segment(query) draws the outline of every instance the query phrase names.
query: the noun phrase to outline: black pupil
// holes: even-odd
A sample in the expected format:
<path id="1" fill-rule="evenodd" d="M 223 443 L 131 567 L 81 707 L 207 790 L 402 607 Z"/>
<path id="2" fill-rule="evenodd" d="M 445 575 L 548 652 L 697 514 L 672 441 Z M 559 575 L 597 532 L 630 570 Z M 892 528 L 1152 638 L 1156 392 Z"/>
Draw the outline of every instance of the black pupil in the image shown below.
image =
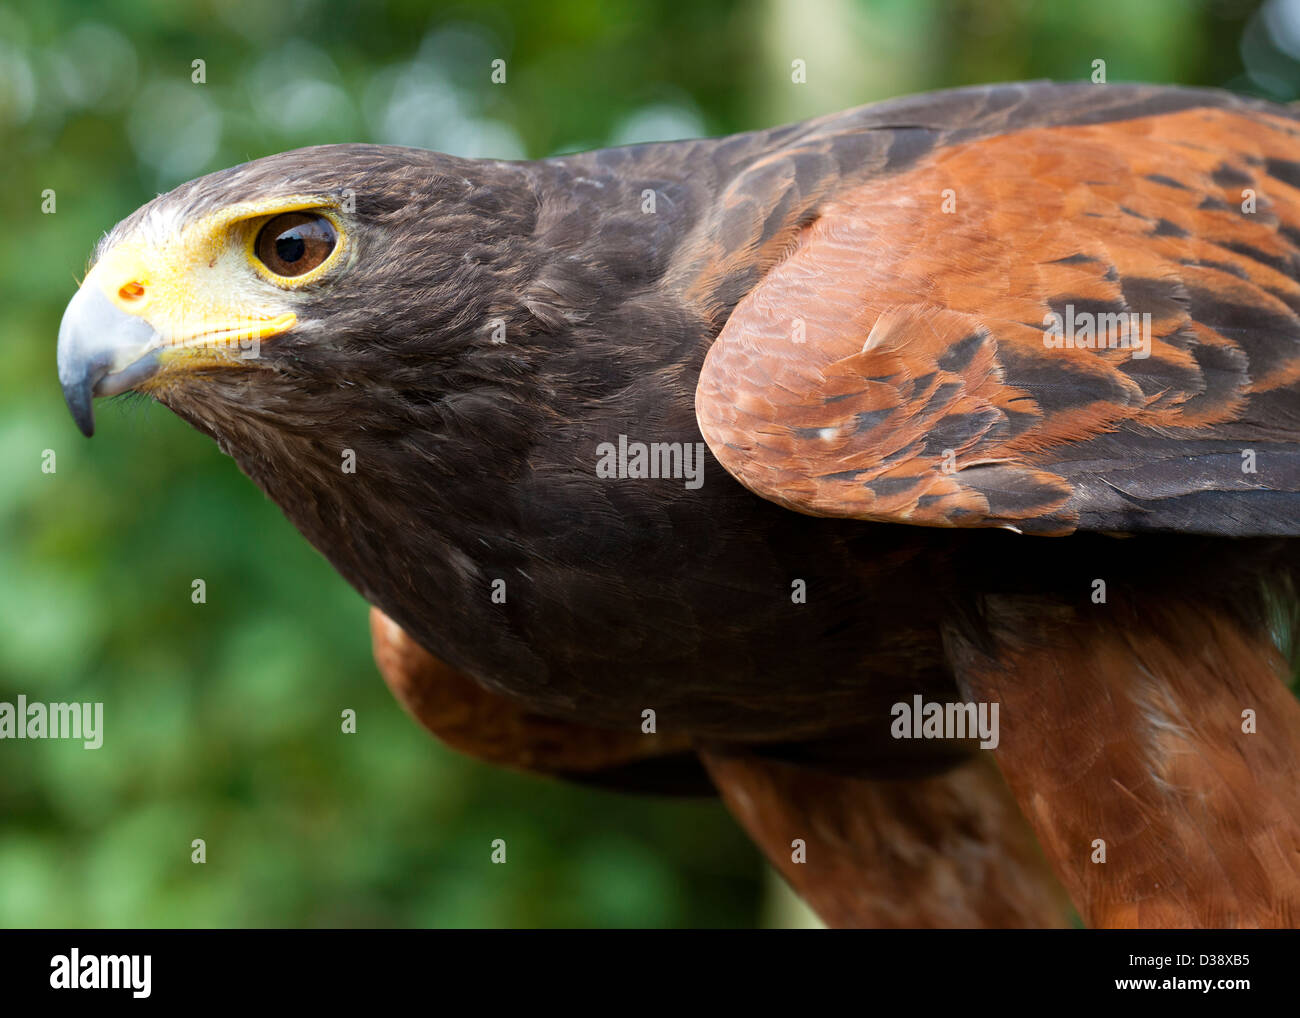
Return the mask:
<path id="1" fill-rule="evenodd" d="M 255 251 L 256 257 L 274 273 L 289 277 L 302 276 L 323 263 L 334 249 L 337 232 L 324 216 L 294 212 L 276 216 L 263 226 L 257 237 Z"/>
<path id="2" fill-rule="evenodd" d="M 306 244 L 298 230 L 294 228 L 277 237 L 275 243 L 276 254 L 284 262 L 290 264 L 298 261 L 304 255 Z"/>

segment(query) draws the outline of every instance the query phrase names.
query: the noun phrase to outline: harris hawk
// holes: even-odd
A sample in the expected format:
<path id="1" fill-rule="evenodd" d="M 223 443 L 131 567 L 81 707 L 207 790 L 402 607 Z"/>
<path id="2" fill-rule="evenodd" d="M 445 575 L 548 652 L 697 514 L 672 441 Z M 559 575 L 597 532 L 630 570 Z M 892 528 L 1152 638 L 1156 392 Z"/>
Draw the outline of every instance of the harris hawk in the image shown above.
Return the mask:
<path id="1" fill-rule="evenodd" d="M 794 888 L 834 925 L 1037 926 L 1065 923 L 1069 904 L 1095 926 L 1295 925 L 1300 916 L 1300 708 L 1286 686 L 1300 552 L 1300 118 L 1290 108 L 1210 90 L 1034 83 L 930 93 L 737 136 L 611 149 L 530 162 L 477 161 L 382 145 L 326 145 L 271 156 L 197 179 L 145 205 L 106 235 L 59 328 L 58 375 L 76 423 L 92 433 L 92 399 L 134 389 L 152 396 L 218 443 L 370 604 L 378 666 L 408 710 L 454 746 L 499 763 L 623 787 L 689 790 L 708 780 Z M 965 704 L 997 720 L 991 733 L 964 728 Z"/>

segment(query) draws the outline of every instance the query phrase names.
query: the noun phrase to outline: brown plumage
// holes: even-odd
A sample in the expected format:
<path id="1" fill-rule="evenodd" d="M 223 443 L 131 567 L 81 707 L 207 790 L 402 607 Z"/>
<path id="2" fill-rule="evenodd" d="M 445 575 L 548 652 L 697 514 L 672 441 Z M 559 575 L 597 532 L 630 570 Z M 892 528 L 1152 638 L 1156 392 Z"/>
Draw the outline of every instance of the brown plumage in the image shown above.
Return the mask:
<path id="1" fill-rule="evenodd" d="M 975 758 L 935 776 L 892 780 L 867 780 L 733 752 L 704 750 L 701 755 L 727 807 L 795 890 L 829 925 L 842 927 L 937 928 L 1060 928 L 1068 925 L 1069 902 L 992 760 Z"/>
<path id="2" fill-rule="evenodd" d="M 1300 453 L 1295 447 L 1300 283 L 1290 272 L 1300 235 L 1300 131 L 1292 119 L 1260 113 L 1199 109 L 1102 125 L 1038 128 L 952 146 L 914 169 L 840 192 L 798 236 L 793 251 L 737 306 L 706 359 L 696 403 L 702 430 L 724 465 L 756 492 L 797 510 L 825 515 L 948 526 L 1006 526 L 1057 533 L 1075 530 L 1189 530 L 1212 533 L 1298 532 L 1294 498 Z M 1148 346 L 1074 350 L 1045 346 L 1045 318 L 1108 314 L 1117 339 Z M 1120 333 L 1132 314 L 1149 315 L 1150 337 Z M 1263 473 L 1241 471 L 1241 450 L 1256 447 Z"/>
<path id="3" fill-rule="evenodd" d="M 60 331 L 60 376 L 75 417 L 89 431 L 91 396 L 140 388 L 216 439 L 375 608 L 376 659 L 399 699 L 433 732 L 486 760 L 614 785 L 687 790 L 701 780 L 696 751 L 736 814 L 795 885 L 836 924 L 1059 925 L 1060 893 L 973 739 L 897 739 L 895 704 L 997 700 L 1003 735 L 993 755 L 1079 912 L 1093 924 L 1286 924 L 1297 914 L 1300 815 L 1290 792 L 1300 730 L 1277 648 L 1292 621 L 1300 523 L 1300 136 L 1290 109 L 1213 92 L 1151 87 L 1033 85 L 979 88 L 904 99 L 770 131 L 508 164 L 376 146 L 330 146 L 285 153 L 196 180 L 144 207 L 109 234 Z M 675 445 L 679 477 L 602 472 L 600 451 L 629 441 Z M 1108 315 L 1108 343 L 1069 346 L 1053 322 Z M 251 357 L 233 345 L 234 321 L 261 343 Z M 298 276 L 305 220 L 315 254 Z M 789 859 L 794 839 L 809 847 L 805 864 Z"/>

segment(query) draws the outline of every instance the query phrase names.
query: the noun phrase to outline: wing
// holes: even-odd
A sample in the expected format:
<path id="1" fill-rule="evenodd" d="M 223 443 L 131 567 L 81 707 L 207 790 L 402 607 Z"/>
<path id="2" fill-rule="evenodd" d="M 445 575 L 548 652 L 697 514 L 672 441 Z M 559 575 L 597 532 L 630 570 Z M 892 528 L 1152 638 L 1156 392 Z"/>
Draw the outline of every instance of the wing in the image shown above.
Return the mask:
<path id="1" fill-rule="evenodd" d="M 906 164 L 821 198 L 758 285 L 739 301 L 708 353 L 697 388 L 696 413 L 704 437 L 724 467 L 755 493 L 800 512 L 945 527 L 1006 527 L 1041 533 L 1166 530 L 1229 535 L 1300 534 L 1300 128 L 1284 112 L 1228 103 L 1108 122 L 1037 126 L 942 144 Z"/>

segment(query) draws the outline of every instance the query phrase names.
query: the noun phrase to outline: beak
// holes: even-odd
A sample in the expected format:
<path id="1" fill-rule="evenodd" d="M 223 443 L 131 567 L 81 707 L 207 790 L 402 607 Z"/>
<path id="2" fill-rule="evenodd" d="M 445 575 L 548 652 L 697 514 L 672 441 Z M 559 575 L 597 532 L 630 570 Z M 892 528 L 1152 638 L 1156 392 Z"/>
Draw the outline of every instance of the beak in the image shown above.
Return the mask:
<path id="1" fill-rule="evenodd" d="M 111 396 L 130 389 L 151 377 L 159 370 L 162 339 L 148 322 L 115 306 L 101 288 L 88 279 L 70 301 L 60 325 L 57 350 L 58 375 L 66 402 L 77 426 L 88 438 L 94 431 L 92 398 Z"/>

